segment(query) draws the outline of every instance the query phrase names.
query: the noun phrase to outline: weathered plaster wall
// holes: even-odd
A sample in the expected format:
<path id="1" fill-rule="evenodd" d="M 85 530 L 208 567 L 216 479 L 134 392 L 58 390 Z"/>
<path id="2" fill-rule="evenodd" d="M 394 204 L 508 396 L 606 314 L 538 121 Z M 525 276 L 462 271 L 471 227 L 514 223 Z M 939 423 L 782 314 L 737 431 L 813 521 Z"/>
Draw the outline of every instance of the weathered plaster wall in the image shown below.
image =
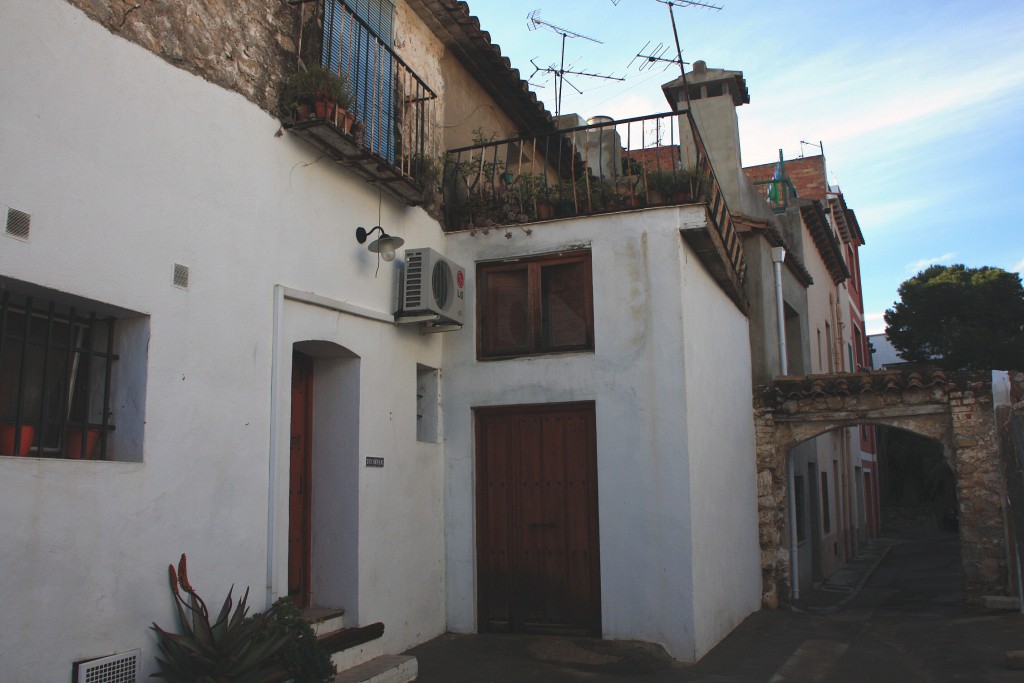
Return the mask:
<path id="1" fill-rule="evenodd" d="M 504 139 L 512 136 L 515 127 L 510 118 L 506 116 L 477 82 L 473 80 L 457 58 L 451 52 L 446 52 L 442 65 L 444 77 L 445 90 L 450 96 L 444 98 L 440 117 L 443 129 L 442 137 L 444 149 L 453 149 L 473 144 L 478 130 L 484 138 Z"/>
<path id="2" fill-rule="evenodd" d="M 340 457 L 384 456 L 383 470 L 357 469 L 358 514 L 343 521 L 358 538 L 358 619 L 385 622 L 384 649 L 397 652 L 444 631 L 443 446 L 416 442 L 416 364 L 440 368 L 442 338 L 297 302 L 285 303 L 275 326 L 274 286 L 280 284 L 389 315 L 393 308 L 393 264 L 381 264 L 352 238 L 355 226 L 378 224 L 378 192 L 291 135 L 275 136 L 279 123 L 243 97 L 172 67 L 138 45 L 118 39 L 63 0 L 40 0 L 30 3 L 0 3 L 0 89 L 19 96 L 0 98 L 0 203 L 32 214 L 32 232 L 28 242 L 0 235 L 0 274 L 149 314 L 144 442 L 137 462 L 99 462 L 0 457 L 0 497 L 6 510 L 0 545 L 11 550 L 0 557 L 6 607 L 1 618 L 0 679 L 7 681 L 66 681 L 73 660 L 142 647 L 144 666 L 140 680 L 153 670 L 154 643 L 148 624 L 174 625 L 165 566 L 187 551 L 194 585 L 214 602 L 232 585 L 252 587 L 251 602 L 258 609 L 285 590 L 286 536 L 287 387 L 292 341 L 325 339 L 359 357 L 358 404 L 344 407 L 358 424 L 357 442 L 336 450 Z M 440 227 L 420 209 L 407 208 L 384 196 L 381 221 L 412 246 L 445 247 Z M 171 286 L 174 262 L 191 267 L 190 289 Z M 272 403 L 271 378 L 275 364 L 285 388 Z M 268 548 L 268 519 L 277 536 Z"/>
<path id="3" fill-rule="evenodd" d="M 757 552 L 753 497 L 732 494 L 725 512 L 718 495 L 729 482 L 753 492 L 752 435 L 741 423 L 749 414 L 750 387 L 746 320 L 718 288 L 680 235 L 680 229 L 705 221 L 702 207 L 679 207 L 533 224 L 531 235 L 518 228 L 448 234 L 447 253 L 467 269 L 468 310 L 475 310 L 475 262 L 591 246 L 593 259 L 595 351 L 483 362 L 475 361 L 476 319 L 469 314 L 464 330 L 447 337 L 444 350 L 446 391 L 446 508 L 448 629 L 469 632 L 477 629 L 475 598 L 473 407 L 592 400 L 596 408 L 603 633 L 606 637 L 639 639 L 662 643 L 674 657 L 693 661 L 757 607 Z"/>

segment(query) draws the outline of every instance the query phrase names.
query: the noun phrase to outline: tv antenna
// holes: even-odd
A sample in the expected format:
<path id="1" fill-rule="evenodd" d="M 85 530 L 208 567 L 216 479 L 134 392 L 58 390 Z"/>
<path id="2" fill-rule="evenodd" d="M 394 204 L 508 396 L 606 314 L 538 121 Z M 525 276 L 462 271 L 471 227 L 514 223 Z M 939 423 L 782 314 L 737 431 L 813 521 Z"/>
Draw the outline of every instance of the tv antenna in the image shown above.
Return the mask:
<path id="1" fill-rule="evenodd" d="M 804 158 L 804 146 L 817 147 L 823 153 L 823 147 L 821 142 L 817 143 L 810 142 L 802 140 L 800 142 L 801 149 L 800 150 L 800 158 Z"/>
<path id="2" fill-rule="evenodd" d="M 566 83 L 578 93 L 582 95 L 582 91 L 565 77 L 570 75 L 619 81 L 624 81 L 624 78 L 578 70 L 566 68 L 565 59 L 565 47 L 567 38 L 575 38 L 585 40 L 599 44 L 604 44 L 600 40 L 582 34 L 547 22 L 538 17 L 540 9 L 529 12 L 527 25 L 529 30 L 536 30 L 538 26 L 544 27 L 560 35 L 562 41 L 560 66 L 557 68 L 553 65 L 545 68 L 538 65 L 531 58 L 531 63 L 535 69 L 530 78 L 532 79 L 538 72 L 544 72 L 552 74 L 555 80 L 556 96 L 556 117 L 560 116 L 563 90 Z"/>
<path id="3" fill-rule="evenodd" d="M 674 8 L 678 7 L 682 8 L 691 7 L 716 11 L 720 11 L 723 7 L 699 0 L 656 0 L 668 7 L 672 27 L 675 40 L 677 58 L 674 62 L 679 64 L 681 74 L 684 80 L 684 91 L 686 91 L 684 62 L 681 55 L 681 48 L 678 29 L 674 16 Z"/>
<path id="4" fill-rule="evenodd" d="M 662 70 L 668 69 L 668 64 L 681 64 L 679 59 L 664 56 L 668 53 L 670 47 L 660 43 L 649 49 L 650 41 L 644 45 L 627 66 L 628 70 L 637 60 L 641 60 L 637 69 L 642 72 L 648 69 L 652 69 L 658 64 L 663 63 L 667 65 Z"/>

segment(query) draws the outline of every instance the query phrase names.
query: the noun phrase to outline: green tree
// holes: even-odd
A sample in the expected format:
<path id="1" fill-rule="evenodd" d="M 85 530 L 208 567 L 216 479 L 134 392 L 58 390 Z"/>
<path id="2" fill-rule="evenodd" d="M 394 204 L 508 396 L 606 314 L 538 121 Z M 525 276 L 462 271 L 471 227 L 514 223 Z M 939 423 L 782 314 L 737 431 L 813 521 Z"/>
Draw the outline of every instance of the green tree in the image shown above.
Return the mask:
<path id="1" fill-rule="evenodd" d="M 947 369 L 1024 369 L 1024 289 L 1018 274 L 991 267 L 970 268 L 957 264 L 949 266 L 932 266 L 902 283 L 899 288 L 900 301 L 885 312 L 886 336 L 907 361 L 933 363 Z"/>

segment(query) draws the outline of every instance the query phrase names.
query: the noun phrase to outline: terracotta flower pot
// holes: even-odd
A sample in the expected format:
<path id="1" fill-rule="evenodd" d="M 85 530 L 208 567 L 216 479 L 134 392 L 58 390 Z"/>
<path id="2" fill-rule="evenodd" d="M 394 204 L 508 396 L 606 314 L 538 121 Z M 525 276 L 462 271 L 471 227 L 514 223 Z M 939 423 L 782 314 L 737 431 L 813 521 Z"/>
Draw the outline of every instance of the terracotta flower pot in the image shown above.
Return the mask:
<path id="1" fill-rule="evenodd" d="M 551 203 L 546 201 L 537 203 L 537 220 L 548 220 L 553 218 L 555 214 L 555 206 Z"/>
<path id="2" fill-rule="evenodd" d="M 15 438 L 17 431 L 15 425 L 8 423 L 2 423 L 0 426 L 0 455 L 8 455 L 27 456 L 31 450 L 34 441 L 35 429 L 34 425 L 22 425 L 20 433 L 21 436 L 18 453 L 14 453 L 15 447 Z"/>
<path id="3" fill-rule="evenodd" d="M 335 111 L 336 104 L 332 101 L 321 99 L 314 102 L 314 107 L 316 118 L 327 120 L 333 119 Z"/>
<path id="4" fill-rule="evenodd" d="M 82 452 L 82 429 L 79 427 L 69 427 L 67 432 L 66 449 L 66 457 L 69 459 L 83 459 Z M 96 428 L 88 428 L 86 435 L 86 447 L 84 459 L 92 459 L 99 441 L 100 433 L 100 429 Z"/>

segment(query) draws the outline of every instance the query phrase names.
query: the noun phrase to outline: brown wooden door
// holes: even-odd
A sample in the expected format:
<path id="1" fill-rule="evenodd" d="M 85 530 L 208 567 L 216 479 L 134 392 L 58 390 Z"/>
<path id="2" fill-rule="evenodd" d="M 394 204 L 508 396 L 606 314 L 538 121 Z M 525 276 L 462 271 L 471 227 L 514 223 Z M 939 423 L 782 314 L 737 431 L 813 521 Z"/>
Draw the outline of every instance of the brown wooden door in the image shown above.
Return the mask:
<path id="1" fill-rule="evenodd" d="M 300 353 L 294 353 L 292 371 L 289 510 L 288 565 L 288 592 L 294 603 L 300 607 L 308 607 L 311 599 L 310 559 L 311 537 L 311 474 L 312 426 L 313 359 Z"/>
<path id="2" fill-rule="evenodd" d="M 477 409 L 477 519 L 479 628 L 483 631 L 552 632 L 601 634 L 595 430 L 594 403 L 576 403 Z"/>

